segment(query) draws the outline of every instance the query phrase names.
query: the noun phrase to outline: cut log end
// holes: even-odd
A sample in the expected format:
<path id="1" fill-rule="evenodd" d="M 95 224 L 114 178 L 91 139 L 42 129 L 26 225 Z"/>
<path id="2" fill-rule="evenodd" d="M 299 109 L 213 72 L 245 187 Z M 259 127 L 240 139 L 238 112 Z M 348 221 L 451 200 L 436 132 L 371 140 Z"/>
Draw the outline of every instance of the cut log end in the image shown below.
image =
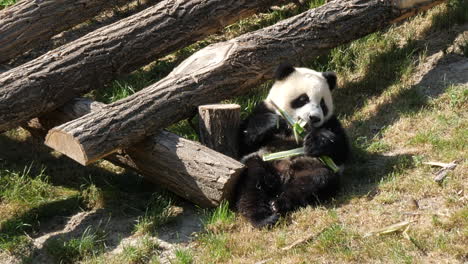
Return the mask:
<path id="1" fill-rule="evenodd" d="M 82 147 L 80 143 L 72 136 L 59 130 L 55 129 L 51 129 L 48 133 L 45 140 L 45 144 L 53 149 L 62 153 L 66 155 L 81 164 L 85 166 L 90 163 L 84 152 Z"/>
<path id="2" fill-rule="evenodd" d="M 236 104 L 209 104 L 207 105 L 203 105 L 199 106 L 199 110 L 201 111 L 208 110 L 222 110 L 235 111 L 239 110 L 240 112 L 240 105 Z"/>

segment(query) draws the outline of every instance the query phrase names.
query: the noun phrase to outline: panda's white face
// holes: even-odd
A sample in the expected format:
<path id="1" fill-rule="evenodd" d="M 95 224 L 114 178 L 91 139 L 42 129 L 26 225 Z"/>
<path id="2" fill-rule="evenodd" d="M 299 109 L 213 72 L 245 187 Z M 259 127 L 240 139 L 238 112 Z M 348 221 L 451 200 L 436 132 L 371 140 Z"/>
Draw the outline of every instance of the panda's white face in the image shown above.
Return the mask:
<path id="1" fill-rule="evenodd" d="M 329 84 L 323 74 L 307 68 L 294 68 L 294 70 L 283 79 L 275 82 L 268 95 L 266 101 L 267 103 L 273 101 L 277 106 L 285 111 L 296 120 L 300 119 L 309 122 L 315 127 L 319 127 L 333 115 L 333 103 Z"/>

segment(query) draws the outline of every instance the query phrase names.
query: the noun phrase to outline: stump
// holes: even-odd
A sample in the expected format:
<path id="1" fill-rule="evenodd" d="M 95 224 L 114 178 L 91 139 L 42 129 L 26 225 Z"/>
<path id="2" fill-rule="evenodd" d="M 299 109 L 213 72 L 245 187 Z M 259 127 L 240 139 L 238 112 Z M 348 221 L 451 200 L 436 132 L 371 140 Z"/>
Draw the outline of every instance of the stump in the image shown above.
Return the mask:
<path id="1" fill-rule="evenodd" d="M 200 117 L 199 122 L 200 138 L 200 142 L 206 146 L 233 158 L 237 158 L 238 154 L 238 132 L 240 121 L 240 106 L 236 104 L 214 104 L 212 105 L 203 105 L 198 108 Z"/>

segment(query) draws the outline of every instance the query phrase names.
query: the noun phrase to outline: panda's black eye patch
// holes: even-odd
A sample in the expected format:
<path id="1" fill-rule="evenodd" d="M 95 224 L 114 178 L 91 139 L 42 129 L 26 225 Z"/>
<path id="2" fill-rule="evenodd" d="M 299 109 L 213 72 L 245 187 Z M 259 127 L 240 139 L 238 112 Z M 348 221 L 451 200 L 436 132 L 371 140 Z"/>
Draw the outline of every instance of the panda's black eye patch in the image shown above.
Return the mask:
<path id="1" fill-rule="evenodd" d="M 291 102 L 291 107 L 294 109 L 299 108 L 303 106 L 309 102 L 309 98 L 306 93 L 302 94 Z"/>
<path id="2" fill-rule="evenodd" d="M 320 103 L 320 107 L 322 108 L 323 115 L 326 116 L 329 110 L 323 98 L 322 98 Z"/>

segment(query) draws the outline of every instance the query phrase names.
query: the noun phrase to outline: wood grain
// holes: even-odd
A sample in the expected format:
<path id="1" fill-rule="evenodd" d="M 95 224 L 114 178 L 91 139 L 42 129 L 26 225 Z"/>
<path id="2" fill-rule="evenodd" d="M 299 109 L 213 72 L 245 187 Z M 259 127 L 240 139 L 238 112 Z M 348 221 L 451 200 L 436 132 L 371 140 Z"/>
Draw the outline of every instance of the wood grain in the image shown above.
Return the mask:
<path id="1" fill-rule="evenodd" d="M 238 157 L 238 133 L 240 122 L 240 105 L 236 104 L 213 104 L 209 105 L 203 105 L 198 107 L 199 117 L 200 142 L 204 145 L 219 152 L 231 157 L 236 158 Z"/>
<path id="2" fill-rule="evenodd" d="M 86 21 L 92 18 L 107 9 L 124 4 L 131 0 L 31 0 L 26 1 L 21 1 L 11 7 L 0 10 L 0 63 L 5 62 L 35 47 L 39 46 L 42 41 L 49 39 L 53 36 L 76 25 Z"/>

